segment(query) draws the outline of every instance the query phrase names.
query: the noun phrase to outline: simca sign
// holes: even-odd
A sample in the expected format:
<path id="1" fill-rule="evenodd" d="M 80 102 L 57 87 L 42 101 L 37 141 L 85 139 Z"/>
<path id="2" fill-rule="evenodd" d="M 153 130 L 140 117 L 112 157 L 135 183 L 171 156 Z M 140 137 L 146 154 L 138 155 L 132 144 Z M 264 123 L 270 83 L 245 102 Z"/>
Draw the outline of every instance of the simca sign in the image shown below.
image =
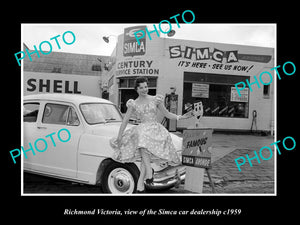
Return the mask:
<path id="1" fill-rule="evenodd" d="M 139 44 L 138 43 L 135 37 L 134 33 L 139 30 L 144 29 L 145 29 L 146 26 L 134 26 L 136 27 L 132 27 L 126 28 L 124 30 L 124 35 L 123 52 L 123 56 L 129 56 L 144 55 L 146 51 L 146 38 L 144 37 L 140 37 Z"/>
<path id="2" fill-rule="evenodd" d="M 182 164 L 185 165 L 193 167 L 206 168 L 211 168 L 211 154 L 208 150 L 212 143 L 212 129 L 188 129 L 183 131 L 183 147 L 182 160 Z"/>

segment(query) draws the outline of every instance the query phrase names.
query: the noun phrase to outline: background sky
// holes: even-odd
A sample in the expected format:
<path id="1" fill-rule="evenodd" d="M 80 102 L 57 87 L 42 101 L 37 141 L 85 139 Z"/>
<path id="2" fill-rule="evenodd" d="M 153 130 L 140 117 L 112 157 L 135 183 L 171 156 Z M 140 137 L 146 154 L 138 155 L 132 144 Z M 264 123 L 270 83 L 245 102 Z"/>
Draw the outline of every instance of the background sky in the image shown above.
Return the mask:
<path id="1" fill-rule="evenodd" d="M 56 51 L 74 53 L 110 56 L 115 46 L 117 41 L 115 37 L 123 33 L 125 27 L 140 25 L 147 25 L 149 30 L 153 30 L 153 24 L 22 24 L 22 37 L 21 42 L 26 44 L 29 49 L 33 49 L 34 44 L 38 47 L 42 41 L 50 41 L 53 47 L 52 51 Z M 246 45 L 276 48 L 276 24 L 196 24 L 194 23 L 190 24 L 180 23 L 180 28 L 178 28 L 176 23 L 171 26 L 176 32 L 174 36 L 169 38 L 201 41 Z M 60 36 L 58 39 L 62 49 L 58 49 L 55 40 L 51 40 L 49 39 L 55 36 L 60 35 L 67 31 L 71 31 L 76 35 L 76 40 L 73 44 L 69 45 L 64 44 Z M 102 38 L 104 36 L 108 36 L 111 35 L 109 43 L 104 42 Z M 170 27 L 166 24 L 162 24 L 163 30 L 168 30 Z M 43 44 L 43 50 L 47 51 L 47 44 Z M 165 34 L 161 34 L 161 37 L 165 37 L 168 38 Z M 158 28 L 158 23 L 154 25 Z M 152 33 L 152 35 L 156 35 L 156 33 Z M 67 34 L 66 36 L 72 37 Z"/>

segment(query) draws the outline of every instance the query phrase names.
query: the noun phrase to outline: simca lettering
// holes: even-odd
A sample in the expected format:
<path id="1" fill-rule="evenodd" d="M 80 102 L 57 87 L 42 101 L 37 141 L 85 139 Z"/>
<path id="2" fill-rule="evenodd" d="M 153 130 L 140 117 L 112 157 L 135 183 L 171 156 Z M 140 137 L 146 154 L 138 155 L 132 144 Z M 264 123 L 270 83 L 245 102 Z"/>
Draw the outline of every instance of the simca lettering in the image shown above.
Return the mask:
<path id="1" fill-rule="evenodd" d="M 231 63 L 238 62 L 238 52 L 236 51 L 224 51 L 214 48 L 212 52 L 210 52 L 209 47 L 200 48 L 196 48 L 188 46 L 183 46 L 178 45 L 174 46 L 169 46 L 169 54 L 171 59 L 176 58 L 182 58 L 190 59 L 198 61 L 199 60 L 207 60 L 211 59 L 217 62 L 221 63 L 223 62 L 223 58 L 227 58 L 226 63 Z M 214 69 L 221 69 L 221 68 L 223 64 L 213 64 Z M 205 69 L 206 63 L 205 65 L 203 64 Z"/>
<path id="2" fill-rule="evenodd" d="M 158 215 L 177 215 L 177 211 L 175 210 L 176 211 L 172 210 L 159 209 L 157 216 Z"/>
<path id="3" fill-rule="evenodd" d="M 182 156 L 182 163 L 185 164 L 194 165 L 194 157 L 186 156 Z"/>
<path id="4" fill-rule="evenodd" d="M 48 144 L 46 140 L 42 138 L 38 138 L 34 143 L 34 146 L 37 152 L 43 152 L 47 150 L 48 146 Z M 58 139 L 62 142 L 68 142 L 71 138 L 71 134 L 69 130 L 65 128 L 58 130 L 57 135 Z M 14 162 L 15 165 L 16 163 L 15 158 L 20 156 L 21 155 L 21 151 L 18 149 L 14 149 L 10 151 L 10 154 Z M 27 152 L 31 151 L 34 156 L 35 154 L 35 152 L 33 147 L 31 143 L 29 141 L 28 146 L 29 144 L 30 148 L 25 150 L 23 146 L 21 146 L 21 148 L 26 159 L 27 159 Z M 56 146 L 56 144 L 53 138 L 53 135 L 56 133 L 54 132 L 50 134 L 45 136 L 45 138 L 51 137 L 50 138 L 52 143 L 55 148 Z M 61 135 L 62 130 L 68 134 L 68 137 L 64 139 L 61 137 L 66 135 Z M 17 152 L 17 154 L 12 154 L 15 152 Z M 39 144 L 42 143 L 44 144 Z"/>

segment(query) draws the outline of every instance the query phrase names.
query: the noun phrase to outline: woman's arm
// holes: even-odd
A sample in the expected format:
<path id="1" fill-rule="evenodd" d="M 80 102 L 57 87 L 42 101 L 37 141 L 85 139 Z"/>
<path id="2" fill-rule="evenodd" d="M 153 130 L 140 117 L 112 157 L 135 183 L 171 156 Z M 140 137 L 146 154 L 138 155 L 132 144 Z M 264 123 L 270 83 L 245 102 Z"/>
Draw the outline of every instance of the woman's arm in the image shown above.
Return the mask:
<path id="1" fill-rule="evenodd" d="M 121 141 L 122 137 L 122 135 L 127 125 L 132 113 L 133 109 L 133 107 L 132 106 L 128 107 L 128 108 L 124 117 L 121 125 L 119 131 L 117 139 L 118 143 Z"/>
<path id="2" fill-rule="evenodd" d="M 181 115 L 177 115 L 168 111 L 164 105 L 163 100 L 163 98 L 160 94 L 157 98 L 156 96 L 156 101 L 158 102 L 157 106 L 163 114 L 163 115 L 169 119 L 174 120 L 187 119 L 193 116 L 193 113 L 189 114 L 185 113 L 187 114 Z"/>
<path id="3" fill-rule="evenodd" d="M 163 114 L 163 115 L 169 119 L 173 120 L 177 120 L 178 118 L 178 116 L 177 115 L 172 113 L 167 110 L 162 102 L 158 104 L 158 107 Z"/>

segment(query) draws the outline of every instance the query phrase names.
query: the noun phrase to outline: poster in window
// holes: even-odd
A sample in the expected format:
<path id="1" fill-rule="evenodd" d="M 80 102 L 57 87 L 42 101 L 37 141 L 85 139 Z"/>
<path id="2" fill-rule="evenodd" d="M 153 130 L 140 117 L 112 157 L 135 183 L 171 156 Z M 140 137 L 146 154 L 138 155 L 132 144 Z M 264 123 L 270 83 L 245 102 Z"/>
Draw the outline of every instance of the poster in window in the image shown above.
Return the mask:
<path id="1" fill-rule="evenodd" d="M 230 101 L 233 102 L 248 102 L 248 92 L 249 94 L 248 88 L 242 89 L 244 90 L 239 90 L 241 96 L 240 97 L 235 87 L 231 87 L 231 97 Z"/>
<path id="2" fill-rule="evenodd" d="M 192 97 L 205 98 L 209 98 L 209 84 L 193 83 L 192 86 Z"/>

